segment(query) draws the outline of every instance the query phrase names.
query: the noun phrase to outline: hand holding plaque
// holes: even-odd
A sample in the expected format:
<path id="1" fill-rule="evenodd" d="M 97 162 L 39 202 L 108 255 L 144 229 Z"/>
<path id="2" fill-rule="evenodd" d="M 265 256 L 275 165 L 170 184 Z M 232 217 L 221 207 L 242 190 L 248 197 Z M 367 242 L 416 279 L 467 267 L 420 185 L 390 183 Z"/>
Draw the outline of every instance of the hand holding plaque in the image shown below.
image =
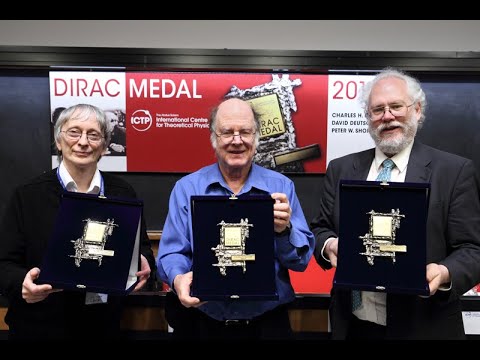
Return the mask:
<path id="1" fill-rule="evenodd" d="M 273 205 L 274 201 L 270 195 L 254 195 L 237 198 L 225 196 L 191 196 L 193 240 L 194 247 L 193 256 L 193 278 L 191 290 L 191 296 L 197 297 L 203 301 L 212 300 L 238 299 L 261 300 L 278 298 L 275 282 Z"/>

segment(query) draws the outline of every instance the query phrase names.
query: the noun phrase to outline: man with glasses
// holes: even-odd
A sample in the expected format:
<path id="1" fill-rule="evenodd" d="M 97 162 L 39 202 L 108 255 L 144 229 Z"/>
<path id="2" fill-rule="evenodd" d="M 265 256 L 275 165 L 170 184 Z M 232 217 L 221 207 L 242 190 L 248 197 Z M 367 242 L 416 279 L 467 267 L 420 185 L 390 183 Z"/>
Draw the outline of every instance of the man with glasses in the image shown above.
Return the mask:
<path id="1" fill-rule="evenodd" d="M 103 195 L 107 197 L 136 198 L 135 190 L 123 180 L 111 174 L 99 171 L 97 164 L 107 148 L 110 138 L 105 113 L 97 107 L 87 104 L 78 104 L 63 110 L 59 115 L 54 128 L 54 137 L 58 154 L 59 166 L 18 187 L 12 197 L 0 225 L 0 292 L 8 298 L 9 305 L 5 320 L 9 327 L 9 339 L 17 340 L 64 339 L 76 341 L 86 339 L 98 340 L 103 339 L 118 339 L 120 335 L 120 324 L 122 313 L 123 297 L 111 295 L 71 291 L 53 288 L 48 284 L 36 284 L 47 245 L 54 229 L 54 225 L 63 191 Z M 136 274 L 140 279 L 134 290 L 135 292 L 144 286 L 152 270 L 155 271 L 155 261 L 146 231 L 146 227 L 142 219 L 140 238 L 141 270 Z"/>
<path id="2" fill-rule="evenodd" d="M 328 269 L 337 266 L 338 246 L 339 220 L 339 179 L 376 180 L 386 159 L 394 160 L 389 181 L 431 183 L 427 224 L 426 257 L 426 278 L 431 296 L 426 297 L 363 291 L 359 293 L 339 288 L 332 289 L 330 311 L 332 338 L 340 339 L 464 339 L 465 335 L 462 318 L 460 296 L 480 282 L 480 208 L 478 180 L 475 167 L 471 160 L 435 149 L 419 142 L 415 137 L 425 120 L 426 98 L 419 82 L 411 76 L 389 67 L 381 72 L 363 88 L 362 100 L 366 116 L 369 122 L 369 132 L 376 144 L 375 148 L 341 157 L 330 162 L 326 174 L 324 191 L 320 204 L 320 215 L 310 223 L 316 238 L 315 257 L 321 268 Z M 360 296 L 360 301 L 352 305 L 356 293 Z"/>
<path id="3" fill-rule="evenodd" d="M 259 166 L 252 162 L 258 144 L 260 127 L 259 118 L 248 102 L 238 98 L 229 98 L 220 103 L 211 113 L 209 128 L 210 132 L 210 140 L 218 161 L 180 179 L 175 185 L 170 196 L 168 213 L 162 235 L 157 258 L 158 272 L 162 280 L 170 286 L 173 291 L 167 294 L 166 316 L 170 326 L 174 329 L 173 338 L 210 339 L 224 338 L 229 339 L 245 338 L 252 339 L 285 339 L 293 336 L 289 321 L 288 304 L 296 298 L 289 277 L 289 270 L 305 271 L 313 252 L 313 236 L 308 227 L 292 181 L 282 174 Z M 242 197 L 269 193 L 275 201 L 272 209 L 274 216 L 274 239 L 261 239 L 265 241 L 275 241 L 275 260 L 276 288 L 280 299 L 273 301 L 253 300 L 213 301 L 203 302 L 199 298 L 190 296 L 190 286 L 195 275 L 192 271 L 192 258 L 193 252 L 190 216 L 190 196 L 195 195 L 224 195 Z"/>

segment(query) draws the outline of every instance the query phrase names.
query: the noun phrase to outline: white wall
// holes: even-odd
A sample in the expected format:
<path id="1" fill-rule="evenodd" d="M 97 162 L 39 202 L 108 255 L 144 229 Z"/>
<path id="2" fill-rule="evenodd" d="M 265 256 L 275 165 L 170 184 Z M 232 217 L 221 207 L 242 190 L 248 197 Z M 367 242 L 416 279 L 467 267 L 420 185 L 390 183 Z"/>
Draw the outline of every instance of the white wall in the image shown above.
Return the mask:
<path id="1" fill-rule="evenodd" d="M 229 49 L 314 50 L 389 51 L 480 51 L 480 20 L 474 20 L 0 20 L 0 45 L 103 47 L 154 48 Z"/>

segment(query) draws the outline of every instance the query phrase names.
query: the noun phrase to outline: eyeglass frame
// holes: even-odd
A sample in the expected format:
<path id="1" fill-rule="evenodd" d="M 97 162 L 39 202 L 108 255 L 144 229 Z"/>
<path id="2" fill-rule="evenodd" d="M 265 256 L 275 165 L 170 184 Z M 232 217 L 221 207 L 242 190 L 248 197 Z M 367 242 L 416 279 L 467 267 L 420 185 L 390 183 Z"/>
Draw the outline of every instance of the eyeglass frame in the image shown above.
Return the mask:
<path id="1" fill-rule="evenodd" d="M 374 121 L 380 120 L 384 117 L 387 110 L 387 108 L 391 115 L 395 117 L 404 116 L 408 113 L 409 108 L 417 103 L 416 99 L 409 105 L 407 105 L 407 103 L 403 101 L 394 102 L 391 104 L 398 104 L 402 103 L 406 108 L 405 114 L 401 115 L 396 115 L 392 113 L 392 110 L 390 105 L 382 106 L 383 110 L 380 117 L 380 113 L 377 118 L 373 119 L 372 115 L 369 114 L 373 111 L 369 108 L 365 113 L 366 117 L 371 120 Z"/>
<path id="2" fill-rule="evenodd" d="M 230 132 L 225 133 L 221 133 L 219 134 L 216 132 L 213 133 L 219 138 L 222 139 L 223 142 L 227 144 L 232 143 L 235 137 L 235 136 L 239 136 L 243 143 L 244 142 L 249 142 L 253 140 L 257 131 L 252 129 L 242 129 L 244 130 L 237 131 L 237 135 L 235 132 L 228 133 Z M 247 134 L 241 134 L 242 131 L 249 131 L 249 133 Z M 230 137 L 230 140 L 226 140 L 226 136 L 227 134 L 229 139 Z M 249 138 L 245 139 L 244 136 L 250 137 L 252 138 Z"/>
<path id="3" fill-rule="evenodd" d="M 106 138 L 99 133 L 97 133 L 93 134 L 86 131 L 80 131 L 79 129 L 71 128 L 72 129 L 62 130 L 59 132 L 64 133 L 67 137 L 67 139 L 78 142 L 83 136 L 85 133 L 88 142 L 91 143 L 99 143 Z M 76 131 L 80 132 L 80 133 L 78 137 L 74 137 L 71 135 L 71 131 Z M 94 140 L 90 139 L 89 135 L 99 136 L 100 137 L 98 140 Z M 70 132 L 70 135 L 67 133 Z"/>

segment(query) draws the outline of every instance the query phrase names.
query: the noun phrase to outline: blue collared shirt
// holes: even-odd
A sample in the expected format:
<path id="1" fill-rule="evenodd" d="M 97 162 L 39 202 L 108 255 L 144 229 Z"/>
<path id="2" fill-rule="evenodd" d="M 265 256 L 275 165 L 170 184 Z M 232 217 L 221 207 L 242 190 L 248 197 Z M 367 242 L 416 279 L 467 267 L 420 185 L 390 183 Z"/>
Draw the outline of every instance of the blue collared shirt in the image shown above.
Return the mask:
<path id="1" fill-rule="evenodd" d="M 294 184 L 289 178 L 277 172 L 253 164 L 246 182 L 237 196 L 268 194 L 279 192 L 287 194 L 292 211 L 291 218 L 291 230 L 289 235 L 275 235 L 275 263 L 276 285 L 279 299 L 274 301 L 249 301 L 245 300 L 217 301 L 209 301 L 198 308 L 216 320 L 236 319 L 250 319 L 274 308 L 279 305 L 293 301 L 295 296 L 293 288 L 290 282 L 288 270 L 299 271 L 304 271 L 309 263 L 314 247 L 314 237 L 309 228 L 299 201 L 296 194 Z M 186 273 L 192 270 L 192 229 L 190 209 L 190 195 L 229 195 L 233 193 L 225 182 L 217 164 L 213 164 L 205 167 L 180 179 L 175 185 L 170 196 L 169 205 L 169 210 L 163 230 L 158 253 L 156 261 L 160 278 L 172 288 L 174 279 L 177 275 Z"/>

